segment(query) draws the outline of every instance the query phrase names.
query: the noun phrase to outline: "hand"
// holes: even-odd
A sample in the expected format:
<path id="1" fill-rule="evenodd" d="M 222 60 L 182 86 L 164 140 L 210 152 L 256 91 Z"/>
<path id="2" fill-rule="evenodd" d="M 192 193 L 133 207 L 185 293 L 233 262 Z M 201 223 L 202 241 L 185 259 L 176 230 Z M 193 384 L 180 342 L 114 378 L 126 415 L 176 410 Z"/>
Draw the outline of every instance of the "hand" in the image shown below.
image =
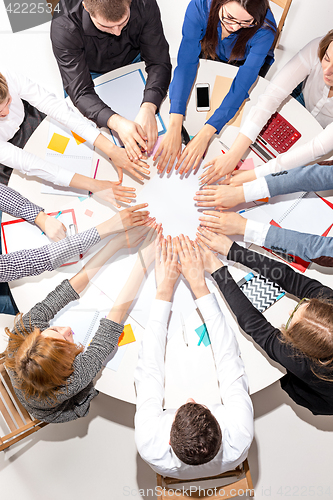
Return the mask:
<path id="1" fill-rule="evenodd" d="M 197 244 L 200 244 L 200 251 L 202 258 L 205 271 L 206 271 L 211 274 L 218 269 L 220 269 L 223 265 L 223 263 L 218 259 L 217 254 L 211 251 L 206 244 L 201 241 L 197 238 L 196 241 Z"/>
<path id="2" fill-rule="evenodd" d="M 218 252 L 222 255 L 227 256 L 232 245 L 232 241 L 226 236 L 221 234 L 217 234 L 208 229 L 208 230 L 204 228 L 200 228 L 200 233 L 197 233 L 197 238 L 200 244 L 202 243 L 206 244 L 210 248 Z"/>
<path id="3" fill-rule="evenodd" d="M 246 226 L 247 220 L 240 215 L 234 212 L 205 211 L 202 213 L 210 216 L 208 217 L 199 216 L 200 225 L 210 229 L 214 232 L 218 234 L 235 235 L 244 235 Z M 200 227 L 197 229 L 200 231 Z"/>
<path id="4" fill-rule="evenodd" d="M 121 208 L 122 207 L 116 202 L 119 201 L 126 203 L 131 203 L 133 198 L 135 198 L 135 188 L 128 187 L 122 186 L 120 181 L 115 182 L 92 179 L 92 184 L 91 191 L 95 194 L 100 198 L 110 203 L 117 208 Z"/>
<path id="5" fill-rule="evenodd" d="M 148 154 L 150 154 L 158 138 L 158 132 L 157 123 L 155 115 L 157 108 L 155 104 L 148 102 L 146 102 L 141 105 L 140 110 L 138 114 L 135 119 L 135 122 L 139 124 L 142 128 L 147 138 L 147 142 L 146 149 Z"/>
<path id="6" fill-rule="evenodd" d="M 140 180 L 144 180 L 141 174 L 148 175 L 150 174 L 146 163 L 140 160 L 135 161 L 130 161 L 124 149 L 113 145 L 114 146 L 109 153 L 109 157 L 112 162 L 116 168 L 118 173 L 119 181 L 122 182 L 123 176 L 123 170 L 125 170 L 136 178 Z"/>
<path id="7" fill-rule="evenodd" d="M 216 131 L 216 129 L 210 125 L 206 124 L 204 126 L 193 139 L 189 142 L 179 158 L 175 167 L 176 171 L 181 166 L 180 170 L 180 174 L 188 173 L 192 166 L 194 171 L 197 168 L 208 146 L 210 140 Z"/>
<path id="8" fill-rule="evenodd" d="M 182 274 L 188 282 L 193 292 L 196 296 L 198 298 L 209 293 L 204 276 L 204 270 L 203 261 L 197 243 L 192 243 L 187 236 L 179 235 L 181 236 L 174 239 L 174 240 L 180 261 Z"/>
<path id="9" fill-rule="evenodd" d="M 146 223 L 150 211 L 140 210 L 148 206 L 148 203 L 133 206 L 125 209 L 119 212 L 110 219 L 103 223 L 97 226 L 97 229 L 101 238 L 103 238 L 112 234 L 125 231 L 130 229 L 135 226 L 140 226 Z"/>
<path id="10" fill-rule="evenodd" d="M 234 162 L 227 153 L 214 158 L 214 159 L 204 165 L 203 169 L 209 168 L 200 176 L 199 180 L 200 184 L 211 184 L 218 181 L 222 177 L 231 172 L 236 168 L 238 162 Z"/>
<path id="11" fill-rule="evenodd" d="M 215 207 L 218 206 L 222 208 L 230 208 L 235 206 L 241 203 L 245 202 L 244 193 L 242 186 L 237 187 L 221 185 L 213 185 L 211 186 L 203 186 L 201 191 L 196 192 L 196 196 L 194 198 L 197 202 L 197 206 Z"/>
<path id="12" fill-rule="evenodd" d="M 147 219 L 147 222 L 143 225 L 135 227 L 118 234 L 114 237 L 112 241 L 119 243 L 119 248 L 134 248 L 140 243 L 144 240 L 147 234 L 151 228 L 150 224 L 154 224 L 154 219 Z"/>
<path id="13" fill-rule="evenodd" d="M 109 119 L 107 124 L 109 128 L 115 130 L 119 136 L 124 145 L 128 158 L 132 161 L 138 160 L 143 157 L 140 146 L 144 152 L 146 149 L 146 145 L 147 137 L 140 125 L 121 116 L 117 114 L 113 114 Z"/>
<path id="14" fill-rule="evenodd" d="M 250 182 L 257 179 L 256 178 L 255 169 L 251 169 L 253 170 L 243 171 L 236 171 L 232 172 L 231 177 L 225 181 L 223 182 L 225 183 L 235 187 L 240 186 L 247 182 Z"/>
<path id="15" fill-rule="evenodd" d="M 171 120 L 167 131 L 163 137 L 162 141 L 157 151 L 154 156 L 153 161 L 156 161 L 158 157 L 160 157 L 158 162 L 157 169 L 158 173 L 162 173 L 167 165 L 167 173 L 169 173 L 172 169 L 176 159 L 180 158 L 181 150 L 181 145 L 182 141 L 181 136 L 181 128 L 183 116 L 181 115 L 175 115 L 180 123 L 173 124 Z"/>
<path id="16" fill-rule="evenodd" d="M 162 228 L 161 224 L 154 223 L 151 227 L 143 243 L 138 251 L 138 261 L 139 259 L 143 268 L 148 269 L 151 264 L 155 258 L 155 244 L 159 244 L 158 243 L 162 235 Z"/>
<path id="17" fill-rule="evenodd" d="M 59 220 L 54 217 L 48 215 L 41 211 L 37 216 L 34 221 L 37 226 L 53 241 L 59 241 L 65 238 L 67 229 Z"/>
<path id="18" fill-rule="evenodd" d="M 161 300 L 170 301 L 172 296 L 175 284 L 180 274 L 178 259 L 178 255 L 174 248 L 173 251 L 171 238 L 169 235 L 167 239 L 163 239 L 156 247 L 155 266 L 155 272 L 157 287 L 157 293 L 156 298 Z"/>

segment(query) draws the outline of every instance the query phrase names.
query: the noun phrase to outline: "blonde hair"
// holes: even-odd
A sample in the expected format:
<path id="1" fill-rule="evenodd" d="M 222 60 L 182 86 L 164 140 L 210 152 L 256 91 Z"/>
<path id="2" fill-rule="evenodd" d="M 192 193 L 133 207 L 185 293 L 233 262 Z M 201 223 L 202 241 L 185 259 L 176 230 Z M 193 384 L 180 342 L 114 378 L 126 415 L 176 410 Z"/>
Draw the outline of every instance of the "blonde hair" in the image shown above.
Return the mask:
<path id="1" fill-rule="evenodd" d="M 320 40 L 318 50 L 318 56 L 320 60 L 321 62 L 330 44 L 333 40 L 333 30 L 331 30 Z"/>
<path id="2" fill-rule="evenodd" d="M 8 84 L 6 79 L 0 72 L 0 104 L 7 99 L 9 93 Z"/>
<path id="3" fill-rule="evenodd" d="M 327 301 L 312 298 L 302 310 L 302 314 L 299 320 L 292 323 L 290 327 L 281 329 L 283 336 L 283 340 L 289 343 L 312 360 L 313 364 L 311 368 L 315 375 L 324 380 L 329 380 L 333 381 L 333 376 L 330 377 L 322 373 L 322 369 L 333 370 L 333 304 Z"/>
<path id="4" fill-rule="evenodd" d="M 6 358 L 5 362 L 6 367 L 14 371 L 16 376 L 15 384 L 24 394 L 26 399 L 33 397 L 40 399 L 49 398 L 54 401 L 58 392 L 63 390 L 67 384 L 67 380 L 74 371 L 73 364 L 75 358 L 79 353 L 83 351 L 83 347 L 64 340 L 41 336 L 41 330 L 35 327 L 30 333 L 25 327 L 22 320 L 22 314 L 16 318 L 13 332 L 6 328 L 5 331 L 9 338 L 7 348 L 5 352 Z"/>

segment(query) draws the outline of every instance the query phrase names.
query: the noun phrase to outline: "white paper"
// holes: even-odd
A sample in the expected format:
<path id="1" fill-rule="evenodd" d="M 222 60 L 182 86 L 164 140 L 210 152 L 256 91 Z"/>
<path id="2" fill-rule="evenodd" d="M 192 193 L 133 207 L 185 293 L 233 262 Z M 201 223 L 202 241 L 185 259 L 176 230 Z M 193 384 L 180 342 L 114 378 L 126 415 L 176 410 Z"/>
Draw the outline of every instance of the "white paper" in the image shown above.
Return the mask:
<path id="1" fill-rule="evenodd" d="M 48 143 L 49 144 L 54 133 L 65 136 L 70 139 L 70 140 L 63 154 L 57 152 L 47 148 L 45 159 L 50 163 L 55 164 L 72 172 L 90 177 L 92 170 L 92 162 L 94 149 L 93 146 L 86 142 L 79 144 L 76 141 L 70 130 L 61 124 L 51 119 L 49 128 Z M 41 193 L 48 194 L 53 194 L 75 196 L 79 196 L 88 195 L 88 191 L 84 190 L 74 189 L 70 187 L 56 186 L 50 183 L 43 183 L 41 189 Z"/>
<path id="2" fill-rule="evenodd" d="M 122 116 L 129 120 L 134 121 L 140 109 L 142 103 L 145 84 L 145 80 L 141 71 L 139 69 L 108 81 L 99 85 L 95 86 L 95 90 L 99 97 L 112 109 Z M 159 114 L 156 115 L 158 131 L 159 134 L 165 132 L 165 128 L 163 123 Z M 116 133 L 112 132 L 113 138 L 117 146 L 122 145 Z"/>

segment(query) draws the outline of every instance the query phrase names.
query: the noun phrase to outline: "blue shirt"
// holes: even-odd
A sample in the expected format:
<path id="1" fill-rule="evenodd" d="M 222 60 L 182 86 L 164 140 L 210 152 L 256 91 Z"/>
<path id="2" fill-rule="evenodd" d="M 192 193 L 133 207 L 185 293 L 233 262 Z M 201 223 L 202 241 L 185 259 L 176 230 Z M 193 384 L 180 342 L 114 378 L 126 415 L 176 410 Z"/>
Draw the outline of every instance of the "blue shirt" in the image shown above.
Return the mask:
<path id="1" fill-rule="evenodd" d="M 182 32 L 182 39 L 177 58 L 177 65 L 170 88 L 170 98 L 171 102 L 170 113 L 175 113 L 185 115 L 187 101 L 196 75 L 201 49 L 201 43 L 206 31 L 211 0 L 191 0 L 186 11 Z M 232 83 L 231 88 L 219 107 L 207 122 L 219 131 L 236 114 L 242 103 L 248 96 L 248 91 L 255 81 L 262 66 L 267 56 L 268 61 L 271 65 L 274 59 L 271 49 L 274 40 L 275 32 L 268 28 L 261 27 L 247 43 L 244 56 L 245 62 L 238 70 L 237 74 Z M 228 62 L 233 47 L 236 42 L 238 36 L 237 32 L 230 35 L 222 40 L 222 29 L 220 21 L 218 27 L 218 38 L 217 55 L 221 61 Z M 267 10 L 266 20 L 272 23 L 276 27 L 274 18 L 270 10 Z"/>

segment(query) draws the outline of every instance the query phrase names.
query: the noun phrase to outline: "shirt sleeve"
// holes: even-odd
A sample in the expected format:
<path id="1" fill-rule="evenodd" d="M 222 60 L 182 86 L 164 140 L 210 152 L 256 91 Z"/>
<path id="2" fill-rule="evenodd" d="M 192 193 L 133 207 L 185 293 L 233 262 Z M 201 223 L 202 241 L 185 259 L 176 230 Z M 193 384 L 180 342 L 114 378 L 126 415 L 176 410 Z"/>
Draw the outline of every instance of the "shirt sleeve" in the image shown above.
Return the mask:
<path id="1" fill-rule="evenodd" d="M 54 119 L 83 138 L 91 144 L 95 144 L 94 143 L 99 134 L 99 131 L 94 124 L 78 114 L 76 111 L 70 108 L 65 99 L 60 99 L 45 89 L 22 74 L 13 74 L 9 72 L 11 78 L 17 82 L 17 90 L 21 99 L 24 99 L 41 111 Z"/>
<path id="2" fill-rule="evenodd" d="M 225 406 L 230 408 L 234 407 L 237 408 L 237 420 L 241 420 L 243 425 L 247 428 L 252 440 L 253 434 L 253 410 L 251 401 L 248 392 L 248 380 L 245 371 L 244 363 L 241 358 L 238 344 L 233 331 L 227 323 L 220 309 L 214 294 L 208 294 L 195 301 L 204 319 L 210 337 L 216 368 L 221 398 Z"/>
<path id="3" fill-rule="evenodd" d="M 172 67 L 170 62 L 169 47 L 164 35 L 160 12 L 159 8 L 155 0 L 151 0 L 151 2 L 147 2 L 145 8 L 146 21 L 140 36 L 140 50 L 141 58 L 145 61 L 146 71 L 148 75 L 144 92 L 143 102 L 150 102 L 156 105 L 158 110 L 162 101 L 166 95 L 169 85 L 171 77 L 171 71 Z"/>
<path id="4" fill-rule="evenodd" d="M 70 183 L 75 173 L 53 164 L 49 163 L 42 159 L 20 148 L 15 146 L 9 142 L 1 141 L 0 139 L 0 163 L 20 171 L 20 172 L 29 176 L 36 176 L 46 181 L 62 186 L 69 186 Z"/>
<path id="5" fill-rule="evenodd" d="M 259 246 L 264 246 L 267 234 L 271 226 L 268 224 L 261 223 L 250 219 L 248 219 L 246 223 L 245 231 L 244 236 L 244 241 L 255 244 Z"/>
<path id="6" fill-rule="evenodd" d="M 113 351 L 118 344 L 118 340 L 123 330 L 124 326 L 105 318 L 101 318 L 99 327 L 86 351 L 77 355 L 73 363 L 74 371 L 68 380 L 68 392 L 67 396 L 71 397 L 79 392 L 86 387 L 95 377 L 102 368 L 105 360 Z"/>
<path id="7" fill-rule="evenodd" d="M 36 249 L 18 251 L 7 254 L 0 255 L 0 282 L 9 282 L 27 276 L 35 276 L 40 274 L 45 271 L 51 271 L 59 267 L 70 258 L 84 253 L 92 246 L 100 241 L 100 237 L 95 227 L 84 232 L 78 234 Z"/>
<path id="8" fill-rule="evenodd" d="M 83 115 L 94 122 L 100 127 L 107 127 L 107 121 L 115 112 L 102 101 L 95 91 L 93 81 L 89 71 L 85 56 L 84 40 L 78 27 L 66 26 L 66 16 L 60 16 L 53 20 L 51 24 L 51 39 L 53 52 L 57 61 L 65 90 L 70 97 L 75 107 L 77 107 Z"/>
<path id="9" fill-rule="evenodd" d="M 260 178 L 253 181 L 249 182 L 243 184 L 243 189 L 245 200 L 246 202 L 255 201 L 263 198 L 270 197 L 270 193 L 268 188 L 267 183 L 265 178 Z"/>
<path id="10" fill-rule="evenodd" d="M 323 285 L 318 281 L 305 276 L 298 272 L 296 272 L 289 266 L 277 260 L 266 257 L 256 252 L 241 247 L 234 242 L 228 254 L 227 259 L 240 263 L 252 269 L 257 273 L 265 276 L 282 287 L 287 292 L 299 298 L 304 298 L 331 297 L 333 293 L 332 289 Z"/>
<path id="11" fill-rule="evenodd" d="M 179 49 L 177 59 L 177 64 L 169 90 L 171 104 L 170 105 L 170 113 L 181 114 L 185 116 L 187 102 L 196 74 L 199 61 L 199 57 L 201 50 L 201 40 L 205 34 L 206 26 L 206 18 L 201 3 L 197 0 L 192 0 L 189 4 L 186 11 L 182 31 L 182 40 Z"/>
<path id="12" fill-rule="evenodd" d="M 283 194 L 287 194 L 302 191 L 308 192 L 317 191 L 321 191 L 333 189 L 333 166 L 328 166 L 315 164 L 313 165 L 299 167 L 291 170 L 269 175 L 264 178 L 259 179 L 253 183 L 265 181 L 269 190 L 269 196 L 271 197 Z"/>
<path id="13" fill-rule="evenodd" d="M 136 436 L 135 437 L 139 453 L 143 458 L 148 455 L 149 440 L 154 439 L 154 428 L 163 410 L 164 388 L 165 360 L 165 355 L 167 331 L 167 323 L 171 309 L 171 303 L 159 300 L 155 300 L 152 307 L 150 316 L 139 351 L 138 364 L 134 374 L 137 397 L 135 421 Z"/>
<path id="14" fill-rule="evenodd" d="M 308 373 L 309 369 L 309 365 L 306 361 L 301 363 L 295 363 L 295 350 L 291 345 L 281 341 L 281 332 L 272 325 L 266 319 L 252 304 L 243 293 L 230 275 L 226 266 L 214 272 L 212 275 L 231 309 L 235 315 L 240 326 L 247 334 L 251 336 L 260 347 L 265 350 L 271 359 L 278 362 L 290 371 L 301 378 L 303 372 Z M 228 253 L 234 253 L 235 248 Z"/>
<path id="15" fill-rule="evenodd" d="M 252 107 L 243 126 L 241 127 L 240 132 L 249 138 L 254 141 L 263 127 L 271 116 L 277 109 L 282 102 L 293 90 L 293 89 L 307 77 L 311 71 L 311 55 L 313 51 L 313 45 L 318 46 L 318 39 L 311 42 L 293 57 L 272 80 L 264 92 L 260 97 L 256 105 Z"/>
<path id="16" fill-rule="evenodd" d="M 45 210 L 41 207 L 36 205 L 31 202 L 26 198 L 16 191 L 3 184 L 0 184 L 0 210 L 13 216 L 18 218 L 22 218 L 33 224 L 37 216 L 40 212 Z"/>
<path id="17" fill-rule="evenodd" d="M 255 81 L 271 47 L 274 39 L 275 34 L 272 30 L 263 28 L 258 31 L 248 43 L 250 44 L 250 50 L 243 65 L 240 66 L 228 93 L 223 100 L 221 104 L 207 122 L 209 124 L 216 128 L 218 134 L 222 128 L 237 112 L 245 99 L 249 97 L 249 90 Z"/>

